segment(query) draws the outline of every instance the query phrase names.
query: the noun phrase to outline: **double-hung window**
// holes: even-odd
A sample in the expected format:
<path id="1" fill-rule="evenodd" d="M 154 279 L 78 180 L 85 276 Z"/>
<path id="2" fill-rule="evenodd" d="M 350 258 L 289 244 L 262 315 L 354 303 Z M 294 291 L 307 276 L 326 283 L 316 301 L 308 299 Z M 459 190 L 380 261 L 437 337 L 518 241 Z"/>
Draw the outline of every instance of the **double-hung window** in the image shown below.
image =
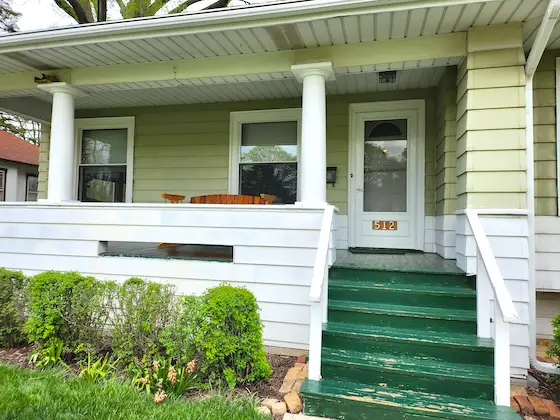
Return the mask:
<path id="1" fill-rule="evenodd" d="M 38 176 L 36 175 L 27 174 L 26 181 L 26 201 L 37 201 L 38 195 Z"/>
<path id="2" fill-rule="evenodd" d="M 275 196 L 274 204 L 292 204 L 296 202 L 298 197 L 298 163 L 299 149 L 298 144 L 301 110 L 285 110 L 263 111 L 232 113 L 232 134 L 230 174 L 230 192 L 240 194 L 257 196 L 261 194 L 266 194 Z"/>
<path id="3" fill-rule="evenodd" d="M 0 167 L 0 201 L 5 201 L 6 177 L 7 170 Z"/>
<path id="4" fill-rule="evenodd" d="M 77 120 L 79 145 L 78 182 L 77 195 L 80 202 L 132 202 L 132 170 L 134 118 L 126 118 L 109 118 Z"/>

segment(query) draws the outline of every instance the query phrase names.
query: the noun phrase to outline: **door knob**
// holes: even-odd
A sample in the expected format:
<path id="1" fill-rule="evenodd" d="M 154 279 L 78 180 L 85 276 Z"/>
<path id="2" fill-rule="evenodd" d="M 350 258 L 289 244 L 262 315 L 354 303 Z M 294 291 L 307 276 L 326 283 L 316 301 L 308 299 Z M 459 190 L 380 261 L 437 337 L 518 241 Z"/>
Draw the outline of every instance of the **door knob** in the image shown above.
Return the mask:
<path id="1" fill-rule="evenodd" d="M 363 192 L 364 190 L 364 188 L 357 188 L 358 191 Z"/>

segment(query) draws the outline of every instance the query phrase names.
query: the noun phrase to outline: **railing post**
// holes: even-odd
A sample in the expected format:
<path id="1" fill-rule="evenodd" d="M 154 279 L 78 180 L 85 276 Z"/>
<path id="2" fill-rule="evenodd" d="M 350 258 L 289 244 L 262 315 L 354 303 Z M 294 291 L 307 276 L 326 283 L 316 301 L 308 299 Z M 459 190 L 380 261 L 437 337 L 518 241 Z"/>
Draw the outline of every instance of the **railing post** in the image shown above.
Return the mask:
<path id="1" fill-rule="evenodd" d="M 477 264 L 476 289 L 477 295 L 476 303 L 477 307 L 477 337 L 490 338 L 491 336 L 491 328 L 490 321 L 491 317 L 490 308 L 490 299 L 493 294 L 487 270 L 482 259 L 480 251 L 477 248 L 476 252 Z M 499 306 L 497 302 L 495 306 Z"/>
<path id="2" fill-rule="evenodd" d="M 321 359 L 322 337 L 322 326 L 323 322 L 322 317 L 322 302 L 312 302 L 311 305 L 310 330 L 309 357 L 309 370 L 308 375 L 309 379 L 317 381 L 321 379 Z"/>
<path id="3" fill-rule="evenodd" d="M 499 406 L 510 406 L 510 340 L 509 323 L 505 321 L 499 305 L 496 303 L 494 306 L 495 329 L 494 338 L 494 364 L 495 402 Z"/>
<path id="4" fill-rule="evenodd" d="M 329 272 L 329 266 L 327 260 L 325 263 L 325 273 L 323 282 L 322 299 L 321 297 L 322 303 L 321 301 L 322 307 L 322 321 L 323 323 L 327 323 L 328 317 L 328 285 L 329 281 L 328 280 L 329 275 L 328 270 Z"/>

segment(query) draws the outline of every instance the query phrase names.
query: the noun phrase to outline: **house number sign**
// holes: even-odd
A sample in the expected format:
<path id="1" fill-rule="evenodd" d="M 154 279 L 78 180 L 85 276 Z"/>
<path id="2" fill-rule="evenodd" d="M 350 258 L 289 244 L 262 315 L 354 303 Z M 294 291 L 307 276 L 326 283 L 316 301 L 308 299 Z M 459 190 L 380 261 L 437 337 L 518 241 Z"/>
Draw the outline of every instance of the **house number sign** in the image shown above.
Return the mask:
<path id="1" fill-rule="evenodd" d="M 372 229 L 375 230 L 389 230 L 394 231 L 398 230 L 398 222 L 396 221 L 373 221 L 372 224 Z"/>

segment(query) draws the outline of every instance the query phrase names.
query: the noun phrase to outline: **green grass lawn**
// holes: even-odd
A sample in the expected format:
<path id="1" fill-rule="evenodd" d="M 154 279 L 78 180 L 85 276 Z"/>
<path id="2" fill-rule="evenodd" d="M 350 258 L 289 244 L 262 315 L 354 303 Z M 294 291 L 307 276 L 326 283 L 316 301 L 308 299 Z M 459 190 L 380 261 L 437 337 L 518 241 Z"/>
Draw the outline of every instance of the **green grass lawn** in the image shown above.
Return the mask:
<path id="1" fill-rule="evenodd" d="M 228 399 L 218 396 L 196 401 L 181 401 L 177 399 L 169 399 L 161 404 L 154 403 L 151 397 L 138 391 L 130 385 L 114 381 L 101 384 L 90 385 L 78 379 L 65 379 L 61 372 L 53 371 L 31 371 L 3 364 L 0 364 L 0 420 L 12 419 L 39 420 L 100 419 L 114 420 L 127 419 L 164 419 L 199 420 L 203 419 L 214 420 L 220 419 L 231 420 L 265 419 L 256 412 L 254 402 L 249 398 Z"/>

